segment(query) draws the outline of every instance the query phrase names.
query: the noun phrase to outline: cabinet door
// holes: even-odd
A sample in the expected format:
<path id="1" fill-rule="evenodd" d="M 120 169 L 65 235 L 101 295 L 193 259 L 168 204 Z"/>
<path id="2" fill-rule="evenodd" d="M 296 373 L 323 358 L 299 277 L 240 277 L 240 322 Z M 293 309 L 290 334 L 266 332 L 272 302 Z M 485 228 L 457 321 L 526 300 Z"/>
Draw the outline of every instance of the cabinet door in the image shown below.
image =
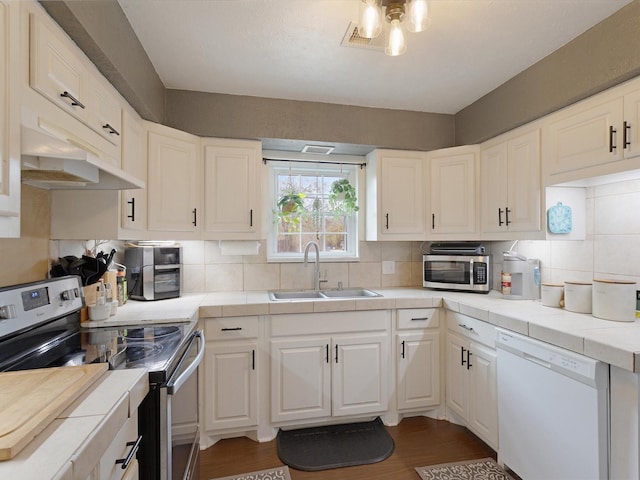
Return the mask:
<path id="1" fill-rule="evenodd" d="M 384 334 L 363 334 L 359 335 L 334 337 L 332 348 L 332 416 L 353 415 L 386 411 L 388 404 L 388 336 Z"/>
<path id="2" fill-rule="evenodd" d="M 148 228 L 153 231 L 176 232 L 198 232 L 198 218 L 202 186 L 201 164 L 199 160 L 197 139 L 190 141 L 149 131 L 148 144 Z"/>
<path id="3" fill-rule="evenodd" d="M 379 223 L 380 234 L 387 238 L 392 239 L 394 235 L 417 235 L 416 239 L 423 238 L 424 230 L 424 203 L 422 182 L 423 178 L 422 170 L 423 160 L 419 158 L 404 158 L 400 156 L 391 156 L 386 154 L 381 160 L 380 194 Z"/>
<path id="4" fill-rule="evenodd" d="M 506 230 L 506 209 L 508 205 L 508 149 L 506 141 L 482 151 L 481 156 L 482 214 L 481 216 L 483 228 L 483 232 L 502 232 Z"/>
<path id="5" fill-rule="evenodd" d="M 623 145 L 625 158 L 631 158 L 640 155 L 640 89 L 624 97 L 624 120 L 623 127 L 626 131 L 623 135 L 623 137 L 626 141 L 626 145 Z"/>
<path id="6" fill-rule="evenodd" d="M 100 82 L 94 79 L 90 79 L 88 100 L 89 104 L 88 121 L 89 126 L 114 145 L 119 147 L 121 145 L 122 133 L 122 110 L 121 105 L 117 97 L 111 92 Z M 120 162 L 117 162 L 117 166 L 120 166 Z M 118 161 L 121 155 L 118 155 Z"/>
<path id="7" fill-rule="evenodd" d="M 471 343 L 470 348 L 469 387 L 469 409 L 468 420 L 470 428 L 491 446 L 496 449 L 498 445 L 498 422 L 497 399 L 497 359 L 496 351 L 479 344 Z"/>
<path id="8" fill-rule="evenodd" d="M 448 408 L 463 420 L 467 420 L 469 395 L 468 388 L 468 380 L 467 357 L 469 342 L 455 335 L 448 332 L 447 337 L 446 368 L 446 402 Z"/>
<path id="9" fill-rule="evenodd" d="M 271 421 L 275 422 L 313 418 L 326 417 L 331 416 L 331 369 L 329 360 L 330 338 L 312 338 L 314 339 L 271 340 Z"/>
<path id="10" fill-rule="evenodd" d="M 135 113 L 123 109 L 122 128 L 122 169 L 147 183 L 147 147 L 146 136 L 142 121 Z M 122 191 L 122 202 L 121 225 L 123 229 L 139 231 L 147 228 L 147 188 L 142 189 L 128 190 Z"/>
<path id="11" fill-rule="evenodd" d="M 205 192 L 205 233 L 208 238 L 231 239 L 259 239 L 261 232 L 259 226 L 261 216 L 260 205 L 261 192 L 259 179 L 260 167 L 260 142 L 240 142 L 237 146 L 209 145 L 205 146 Z"/>
<path id="12" fill-rule="evenodd" d="M 0 72 L 0 237 L 20 237 L 20 190 L 21 186 L 20 159 L 20 107 L 19 103 L 20 95 L 13 90 L 20 90 L 19 77 L 20 68 L 15 68 L 16 64 L 21 65 L 18 57 L 19 49 L 19 4 L 0 1 L 0 63 L 1 67 Z"/>
<path id="13" fill-rule="evenodd" d="M 30 86 L 67 112 L 84 121 L 87 121 L 88 88 L 89 74 L 81 60 L 72 50 L 69 45 L 60 38 L 32 13 L 30 19 Z"/>
<path id="14" fill-rule="evenodd" d="M 622 138 L 623 108 L 623 98 L 604 101 L 591 106 L 570 108 L 570 114 L 546 126 L 544 134 L 545 142 L 545 161 L 548 167 L 548 171 L 551 176 L 617 161 L 623 158 Z"/>
<path id="15" fill-rule="evenodd" d="M 462 153 L 460 154 L 445 154 L 441 156 L 430 156 L 430 167 L 431 177 L 430 181 L 431 199 L 431 233 L 435 235 L 455 233 L 476 233 L 476 153 Z"/>
<path id="16" fill-rule="evenodd" d="M 540 131 L 536 130 L 507 141 L 507 167 L 508 177 L 506 185 L 508 196 L 506 205 L 509 209 L 508 215 L 505 216 L 506 225 L 509 231 L 514 232 L 536 231 L 540 230 L 540 206 L 541 202 L 540 171 Z"/>
<path id="17" fill-rule="evenodd" d="M 397 387 L 398 409 L 404 409 L 434 406 L 440 404 L 440 377 L 439 373 L 440 363 L 439 332 L 414 332 L 412 333 L 402 333 L 397 335 L 397 349 L 398 354 L 397 369 Z"/>
<path id="18" fill-rule="evenodd" d="M 204 382 L 205 388 L 205 427 L 207 431 L 231 428 L 253 426 L 257 425 L 257 379 L 256 362 L 257 342 L 216 342 L 207 344 L 205 366 L 206 377 Z"/>

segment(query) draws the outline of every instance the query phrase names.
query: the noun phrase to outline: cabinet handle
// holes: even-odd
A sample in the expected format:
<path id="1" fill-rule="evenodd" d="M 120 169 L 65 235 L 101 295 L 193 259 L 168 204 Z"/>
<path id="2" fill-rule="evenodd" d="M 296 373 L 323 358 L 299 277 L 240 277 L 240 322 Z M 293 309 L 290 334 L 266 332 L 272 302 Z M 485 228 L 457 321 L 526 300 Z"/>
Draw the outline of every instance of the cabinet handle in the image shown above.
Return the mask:
<path id="1" fill-rule="evenodd" d="M 465 355 L 464 354 L 466 350 L 464 347 L 461 347 L 461 365 L 464 366 L 466 361 L 465 359 Z"/>
<path id="2" fill-rule="evenodd" d="M 631 143 L 629 139 L 630 138 L 631 130 L 631 126 L 628 122 L 624 121 L 623 124 L 623 149 L 627 149 L 626 148 L 631 145 Z"/>
<path id="3" fill-rule="evenodd" d="M 458 326 L 468 331 L 473 332 L 474 332 L 474 330 L 473 328 L 468 326 L 465 324 L 458 324 Z"/>
<path id="4" fill-rule="evenodd" d="M 467 370 L 469 370 L 472 365 L 470 362 L 470 358 L 472 354 L 469 349 L 468 351 L 467 349 Z"/>
<path id="5" fill-rule="evenodd" d="M 387 214 L 389 213 L 385 214 L 385 227 L 388 231 L 389 227 L 389 214 Z"/>
<path id="6" fill-rule="evenodd" d="M 252 370 L 256 371 L 255 370 L 255 349 L 253 349 L 252 352 Z"/>
<path id="7" fill-rule="evenodd" d="M 498 208 L 498 222 L 499 226 L 503 226 L 501 225 L 505 222 L 502 219 L 502 209 L 500 208 Z"/>
<path id="8" fill-rule="evenodd" d="M 405 341 L 402 341 L 401 344 L 401 358 L 405 359 Z"/>
<path id="9" fill-rule="evenodd" d="M 328 364 L 330 362 L 329 357 L 329 344 L 326 344 L 326 354 L 325 359 L 326 357 L 326 363 Z"/>
<path id="10" fill-rule="evenodd" d="M 429 317 L 419 317 L 415 318 L 411 318 L 411 321 L 424 321 L 429 320 Z"/>
<path id="11" fill-rule="evenodd" d="M 253 209 L 250 209 L 249 216 L 249 226 L 252 227 L 253 227 Z"/>
<path id="12" fill-rule="evenodd" d="M 242 327 L 224 327 L 226 328 L 221 328 L 221 331 L 238 331 L 242 330 Z"/>
<path id="13" fill-rule="evenodd" d="M 505 208 L 506 226 L 507 226 L 511 223 L 512 223 L 509 219 L 509 213 L 512 211 L 507 207 Z"/>
<path id="14" fill-rule="evenodd" d="M 436 229 L 435 228 L 435 213 L 432 213 L 432 230 Z"/>
<path id="15" fill-rule="evenodd" d="M 116 130 L 108 123 L 104 125 L 101 128 L 109 130 L 108 134 L 114 134 L 119 137 L 120 133 Z"/>
<path id="16" fill-rule="evenodd" d="M 127 204 L 131 205 L 131 214 L 126 216 L 128 217 L 127 218 L 131 219 L 132 222 L 135 222 L 135 197 L 132 197 L 131 200 L 127 201 Z"/>
<path id="17" fill-rule="evenodd" d="M 335 363 L 338 363 L 339 362 L 338 353 L 338 346 L 336 343 L 335 350 Z"/>
<path id="18" fill-rule="evenodd" d="M 612 153 L 617 148 L 616 145 L 614 145 L 613 141 L 614 135 L 617 131 L 613 126 L 609 126 L 609 152 Z"/>
<path id="19" fill-rule="evenodd" d="M 122 459 L 116 459 L 114 464 L 121 464 L 121 469 L 126 470 L 131 462 L 135 456 L 140 445 L 142 439 L 142 435 L 138 435 L 136 442 L 127 442 L 125 446 L 132 446 L 132 447 L 126 458 Z"/>
<path id="20" fill-rule="evenodd" d="M 81 108 L 81 109 L 85 109 L 86 108 L 84 104 L 82 103 L 67 91 L 64 91 L 60 96 L 64 98 L 67 98 L 71 100 L 71 106 L 77 106 Z"/>
<path id="21" fill-rule="evenodd" d="M 195 208 L 192 210 L 193 216 L 193 221 L 192 223 L 195 228 L 197 225 L 197 208 Z"/>

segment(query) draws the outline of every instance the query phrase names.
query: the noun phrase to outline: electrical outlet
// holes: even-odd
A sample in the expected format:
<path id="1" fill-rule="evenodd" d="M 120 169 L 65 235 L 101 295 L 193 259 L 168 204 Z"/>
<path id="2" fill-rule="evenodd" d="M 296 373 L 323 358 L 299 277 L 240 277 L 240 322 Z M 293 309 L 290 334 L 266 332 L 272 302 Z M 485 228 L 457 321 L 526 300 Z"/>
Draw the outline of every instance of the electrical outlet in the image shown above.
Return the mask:
<path id="1" fill-rule="evenodd" d="M 383 261 L 382 264 L 382 273 L 385 274 L 395 274 L 395 261 Z"/>

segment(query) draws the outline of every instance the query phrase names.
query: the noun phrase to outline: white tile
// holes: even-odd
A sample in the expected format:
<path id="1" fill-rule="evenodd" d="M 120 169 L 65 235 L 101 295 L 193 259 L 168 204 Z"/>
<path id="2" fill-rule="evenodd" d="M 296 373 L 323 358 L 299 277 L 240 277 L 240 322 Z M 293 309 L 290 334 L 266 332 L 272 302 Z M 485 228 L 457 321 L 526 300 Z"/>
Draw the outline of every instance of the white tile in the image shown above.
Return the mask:
<path id="1" fill-rule="evenodd" d="M 231 291 L 242 291 L 243 287 L 243 268 L 242 264 L 215 264 L 213 265 L 205 265 L 205 292 Z"/>
<path id="2" fill-rule="evenodd" d="M 359 263 L 353 263 L 349 264 L 348 281 L 348 286 L 353 287 L 381 288 L 381 264 L 376 262 L 361 262 Z"/>
<path id="3" fill-rule="evenodd" d="M 640 276 L 640 250 L 638 247 L 640 240 L 640 235 L 602 235 L 595 238 L 595 245 L 596 259 L 594 267 L 594 272 L 601 274 L 612 274 Z"/>
<path id="4" fill-rule="evenodd" d="M 244 291 L 267 290 L 278 289 L 280 284 L 280 264 L 243 264 L 244 287 Z"/>
<path id="5" fill-rule="evenodd" d="M 338 282 L 342 282 L 343 287 L 349 286 L 349 263 L 341 262 L 337 263 L 320 263 L 320 269 L 321 279 L 327 281 L 322 283 L 321 284 L 321 288 L 338 288 Z"/>
<path id="6" fill-rule="evenodd" d="M 381 251 L 381 258 L 383 261 L 388 260 L 388 261 L 405 262 L 411 261 L 412 257 L 412 251 L 411 242 L 382 242 Z"/>
<path id="7" fill-rule="evenodd" d="M 411 262 L 406 262 L 396 261 L 395 266 L 395 274 L 383 275 L 382 278 L 382 287 L 399 287 L 412 286 Z"/>
<path id="8" fill-rule="evenodd" d="M 381 262 L 381 242 L 370 242 L 360 241 L 359 244 L 359 258 L 361 262 Z"/>
<path id="9" fill-rule="evenodd" d="M 593 268 L 594 248 L 593 241 L 587 240 L 579 241 L 555 241 L 551 242 L 551 257 L 550 266 L 555 269 L 559 269 L 572 270 L 584 272 L 592 272 Z"/>
<path id="10" fill-rule="evenodd" d="M 180 244 L 182 247 L 182 265 L 204 265 L 204 241 L 181 241 Z"/>
<path id="11" fill-rule="evenodd" d="M 218 240 L 214 241 L 204 241 L 204 263 L 207 265 L 213 264 L 232 263 L 243 263 L 243 256 L 222 256 L 220 250 Z"/>
<path id="12" fill-rule="evenodd" d="M 314 269 L 313 265 L 308 265 L 306 268 L 303 263 L 282 263 L 280 270 L 280 289 L 312 289 L 314 285 L 313 277 L 314 273 Z"/>
<path id="13" fill-rule="evenodd" d="M 633 234 L 640 234 L 640 214 L 638 213 L 640 208 L 640 192 L 620 195 L 597 197 L 594 203 L 594 234 L 598 235 Z"/>
<path id="14" fill-rule="evenodd" d="M 182 265 L 182 293 L 200 293 L 205 292 L 205 266 L 202 264 L 198 265 Z"/>

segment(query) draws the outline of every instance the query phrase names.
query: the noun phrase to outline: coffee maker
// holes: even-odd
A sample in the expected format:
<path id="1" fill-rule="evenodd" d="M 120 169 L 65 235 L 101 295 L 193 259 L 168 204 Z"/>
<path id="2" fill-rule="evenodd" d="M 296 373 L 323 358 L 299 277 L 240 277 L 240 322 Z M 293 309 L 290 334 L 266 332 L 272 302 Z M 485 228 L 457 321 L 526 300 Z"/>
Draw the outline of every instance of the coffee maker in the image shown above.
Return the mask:
<path id="1" fill-rule="evenodd" d="M 516 252 L 509 251 L 503 253 L 502 284 L 502 292 L 505 299 L 536 300 L 540 298 L 540 260 L 527 257 Z"/>

